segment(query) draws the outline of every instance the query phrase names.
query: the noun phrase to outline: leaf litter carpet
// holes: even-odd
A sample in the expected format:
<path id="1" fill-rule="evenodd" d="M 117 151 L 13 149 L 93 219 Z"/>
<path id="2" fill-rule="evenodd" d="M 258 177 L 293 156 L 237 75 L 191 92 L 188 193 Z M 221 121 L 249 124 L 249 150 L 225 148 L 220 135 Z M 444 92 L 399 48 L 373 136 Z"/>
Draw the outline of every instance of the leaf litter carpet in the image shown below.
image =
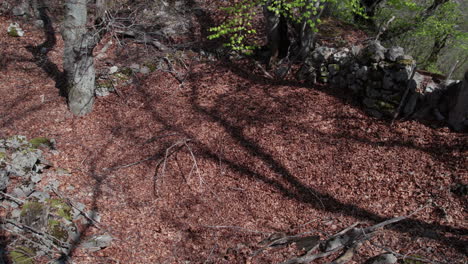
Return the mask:
<path id="1" fill-rule="evenodd" d="M 276 232 L 291 234 L 310 232 L 326 237 L 358 221 L 367 226 L 397 216 L 407 215 L 429 202 L 429 206 L 407 220 L 388 227 L 372 240 L 401 254 L 415 255 L 449 263 L 467 263 L 467 199 L 456 195 L 449 190 L 454 184 L 467 183 L 467 135 L 450 132 L 447 128 L 433 128 L 414 122 L 398 122 L 391 128 L 388 122 L 368 117 L 346 92 L 324 86 L 310 87 L 290 81 L 274 83 L 263 80 L 246 66 L 229 63 L 191 60 L 189 73 L 182 86 L 170 73 L 157 71 L 146 76 L 136 75 L 132 84 L 119 88 L 119 94 L 97 99 L 93 113 L 83 117 L 74 117 L 68 112 L 64 98 L 59 96 L 54 79 L 43 70 L 26 47 L 42 43 L 42 35 L 37 31 L 20 38 L 0 37 L 2 63 L 0 71 L 0 138 L 19 134 L 31 137 L 43 136 L 56 139 L 59 154 L 47 156 L 55 167 L 67 169 L 72 173 L 58 176 L 52 169 L 43 180 L 59 179 L 61 193 L 99 212 L 102 225 L 115 239 L 111 247 L 91 254 L 78 247 L 73 253 L 73 263 L 277 263 L 299 254 L 292 248 L 273 250 L 252 257 L 261 240 Z M 365 259 L 385 251 L 366 242 L 351 263 L 363 263 Z M 59 39 L 57 45 L 47 55 L 54 65 L 61 65 L 62 43 Z M 91 226 L 85 235 L 104 231 Z M 0 28 L 6 28 L 10 21 L 3 20 Z M 27 33 L 35 30 L 26 27 Z"/>

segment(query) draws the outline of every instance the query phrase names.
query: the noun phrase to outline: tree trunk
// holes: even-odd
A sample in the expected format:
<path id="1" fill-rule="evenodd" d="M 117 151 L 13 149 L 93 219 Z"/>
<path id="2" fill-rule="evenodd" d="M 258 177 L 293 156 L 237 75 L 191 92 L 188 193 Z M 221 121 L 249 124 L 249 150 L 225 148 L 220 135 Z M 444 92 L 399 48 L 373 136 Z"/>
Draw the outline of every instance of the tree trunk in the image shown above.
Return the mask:
<path id="1" fill-rule="evenodd" d="M 448 124 L 456 131 L 462 131 L 467 130 L 468 126 L 468 71 L 464 74 L 464 79 L 460 87 L 457 95 L 455 99 L 455 104 L 453 108 L 449 112 Z"/>
<path id="2" fill-rule="evenodd" d="M 64 40 L 64 51 L 63 66 L 67 81 L 66 93 L 69 107 L 73 114 L 80 116 L 87 114 L 91 111 L 94 103 L 95 81 L 95 75 L 94 60 L 92 52 L 97 43 L 96 38 L 89 33 L 86 27 L 87 17 L 87 8 L 86 6 L 87 0 L 67 0 L 65 3 L 65 18 L 62 30 L 62 36 Z"/>
<path id="3" fill-rule="evenodd" d="M 266 28 L 269 54 L 268 58 L 267 67 L 269 68 L 278 58 L 282 58 L 286 56 L 289 48 L 290 43 L 288 35 L 288 26 L 285 17 L 269 10 L 268 9 L 269 2 L 264 7 L 264 16 L 266 20 Z"/>
<path id="4" fill-rule="evenodd" d="M 439 55 L 441 51 L 446 45 L 449 35 L 445 35 L 441 37 L 437 36 L 435 37 L 433 47 L 432 45 L 431 51 L 425 63 L 425 66 L 433 65 L 436 66 L 438 61 Z"/>
<path id="5" fill-rule="evenodd" d="M 299 58 L 304 59 L 308 56 L 313 49 L 315 44 L 315 38 L 316 34 L 313 28 L 307 22 L 309 19 L 318 25 L 317 20 L 320 18 L 324 8 L 322 1 L 317 0 L 313 3 L 314 7 L 312 11 L 306 8 L 305 6 L 302 13 L 309 11 L 311 14 L 309 18 L 303 18 L 304 22 L 302 20 L 299 34 L 300 42 L 300 49 L 298 54 Z M 314 15 L 314 10 L 317 12 Z M 308 3 L 306 6 L 310 4 Z"/>
<path id="6" fill-rule="evenodd" d="M 432 4 L 427 8 L 417 17 L 413 23 L 403 26 L 390 29 L 384 32 L 382 36 L 382 40 L 389 40 L 397 37 L 405 33 L 414 29 L 420 24 L 424 22 L 432 16 L 433 16 L 440 6 L 450 1 L 451 0 L 434 0 Z"/>

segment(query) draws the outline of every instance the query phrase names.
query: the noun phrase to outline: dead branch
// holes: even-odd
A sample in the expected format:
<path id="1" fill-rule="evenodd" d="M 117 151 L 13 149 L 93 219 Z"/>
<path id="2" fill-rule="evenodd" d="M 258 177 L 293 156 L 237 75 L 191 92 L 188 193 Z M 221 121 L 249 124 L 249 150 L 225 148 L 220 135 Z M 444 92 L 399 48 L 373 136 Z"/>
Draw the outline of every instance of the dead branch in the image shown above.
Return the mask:
<path id="1" fill-rule="evenodd" d="M 407 85 L 407 87 L 402 97 L 398 107 L 395 112 L 391 123 L 392 126 L 394 122 L 398 116 L 403 106 L 407 96 L 408 96 L 410 87 L 411 87 L 411 81 L 413 78 L 416 72 L 417 66 L 415 65 L 412 70 L 410 77 L 408 80 Z"/>
<path id="2" fill-rule="evenodd" d="M 341 255 L 336 258 L 329 264 L 343 264 L 352 260 L 355 251 L 365 242 L 371 239 L 377 230 L 391 224 L 393 224 L 406 219 L 417 213 L 427 207 L 429 203 L 428 203 L 408 215 L 392 218 L 377 224 L 364 228 L 356 228 L 359 222 L 353 224 L 324 240 L 317 239 L 317 244 L 308 250 L 305 255 L 291 259 L 281 263 L 282 264 L 308 263 L 316 259 L 322 258 L 342 251 Z M 254 256 L 269 247 L 284 246 L 294 242 L 297 242 L 300 236 L 285 236 L 277 238 L 264 247 L 256 251 Z M 315 254 L 311 254 L 318 248 L 321 252 Z M 425 261 L 431 263 L 436 263 L 429 261 Z"/>
<path id="3" fill-rule="evenodd" d="M 198 167 L 195 156 L 192 150 L 188 145 L 191 140 L 186 138 L 181 140 L 180 140 L 175 143 L 166 149 L 165 156 L 158 161 L 156 167 L 153 179 L 154 185 L 153 190 L 153 194 L 156 196 L 158 193 L 157 186 L 157 182 L 158 178 L 163 178 L 165 174 L 167 165 L 167 161 L 169 157 L 178 152 L 182 148 L 186 147 L 190 154 L 193 163 L 192 168 L 190 172 L 190 176 L 194 169 L 195 169 L 199 176 L 200 186 L 204 182 Z M 157 173 L 161 167 L 161 174 Z"/>
<path id="4" fill-rule="evenodd" d="M 11 219 L 5 219 L 4 221 L 21 229 L 25 230 L 39 238 L 48 242 L 47 245 L 51 245 L 61 252 L 65 249 L 70 248 L 70 244 L 66 242 L 64 242 L 46 233 L 40 231 L 32 227 L 18 222 Z M 58 246 L 55 245 L 57 244 Z"/>
<path id="5" fill-rule="evenodd" d="M 387 30 L 389 25 L 396 17 L 394 16 L 392 16 L 388 21 L 380 26 L 379 31 L 376 37 L 375 36 L 375 41 L 377 41 L 383 33 Z"/>
<path id="6" fill-rule="evenodd" d="M 6 198 L 13 201 L 18 204 L 21 205 L 25 203 L 25 201 L 14 197 L 4 192 L 1 192 L 0 190 L 0 194 Z"/>
<path id="7" fill-rule="evenodd" d="M 368 241 L 374 246 L 380 248 L 394 255 L 403 259 L 407 259 L 424 262 L 434 264 L 447 264 L 450 262 L 431 261 L 433 260 L 425 259 L 425 258 L 409 256 L 401 254 L 391 249 L 384 246 L 378 244 L 372 241 Z"/>

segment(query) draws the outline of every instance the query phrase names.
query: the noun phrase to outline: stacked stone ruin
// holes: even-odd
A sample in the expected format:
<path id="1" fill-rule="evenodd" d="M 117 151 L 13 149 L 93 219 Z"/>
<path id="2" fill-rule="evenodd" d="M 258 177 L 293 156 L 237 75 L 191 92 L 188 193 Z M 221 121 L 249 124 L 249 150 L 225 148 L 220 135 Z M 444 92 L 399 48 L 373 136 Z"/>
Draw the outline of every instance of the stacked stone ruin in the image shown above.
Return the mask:
<path id="1" fill-rule="evenodd" d="M 462 85 L 460 81 L 454 80 L 447 80 L 442 76 L 416 71 L 412 74 L 417 62 L 409 55 L 405 54 L 404 49 L 400 47 L 384 48 L 379 41 L 370 41 L 364 45 L 338 49 L 324 46 L 317 47 L 298 72 L 297 78 L 312 84 L 316 82 L 327 83 L 340 88 L 352 90 L 356 94 L 366 111 L 377 118 L 393 118 L 398 111 L 398 116 L 407 119 L 448 121 L 450 112 L 453 107 L 454 96 L 460 91 Z M 468 128 L 468 115 L 462 125 L 462 129 Z"/>

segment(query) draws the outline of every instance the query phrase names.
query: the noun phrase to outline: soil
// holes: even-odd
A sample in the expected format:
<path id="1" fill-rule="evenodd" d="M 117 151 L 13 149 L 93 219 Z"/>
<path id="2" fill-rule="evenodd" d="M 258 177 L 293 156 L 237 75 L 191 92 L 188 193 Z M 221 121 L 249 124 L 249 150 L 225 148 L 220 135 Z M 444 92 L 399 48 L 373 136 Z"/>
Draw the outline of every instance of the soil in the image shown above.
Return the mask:
<path id="1" fill-rule="evenodd" d="M 467 263 L 467 197 L 454 194 L 451 189 L 454 185 L 468 182 L 468 162 L 467 135 L 452 132 L 446 127 L 433 127 L 412 121 L 390 122 L 369 117 L 348 92 L 323 85 L 309 86 L 290 79 L 280 82 L 265 79 L 248 60 L 228 61 L 211 61 L 187 51 L 186 67 L 176 66 L 185 78 L 181 84 L 172 73 L 157 70 L 148 75 L 135 74 L 132 84 L 118 88 L 118 93 L 97 99 L 92 113 L 83 117 L 74 117 L 67 109 L 65 98 L 61 97 L 55 85 L 60 73 L 63 44 L 59 34 L 55 45 L 43 60 L 34 57 L 28 46 L 37 46 L 45 40 L 42 31 L 24 23 L 25 34 L 22 38 L 12 38 L 3 33 L 0 38 L 1 55 L 0 76 L 0 138 L 21 134 L 31 138 L 40 136 L 56 139 L 59 154 L 46 157 L 55 167 L 67 169 L 72 173 L 58 176 L 48 172 L 44 181 L 56 178 L 61 181 L 60 191 L 72 200 L 81 202 L 100 213 L 102 225 L 115 239 L 111 247 L 92 253 L 77 248 L 71 254 L 74 263 L 277 263 L 298 255 L 294 248 L 274 249 L 252 256 L 260 247 L 259 242 L 275 233 L 297 234 L 311 232 L 324 238 L 359 221 L 365 227 L 394 217 L 407 215 L 423 206 L 428 206 L 409 219 L 387 227 L 363 245 L 351 263 L 363 263 L 365 259 L 386 251 L 379 245 L 404 255 L 414 255 L 448 263 Z M 138 50 L 144 59 L 152 56 L 142 45 L 120 48 L 114 44 L 105 59 L 97 62 L 99 68 L 106 70 L 106 63 L 124 63 L 125 52 Z M 0 17 L 2 33 L 14 19 Z M 104 229 L 88 226 L 84 234 L 102 233 Z"/>

